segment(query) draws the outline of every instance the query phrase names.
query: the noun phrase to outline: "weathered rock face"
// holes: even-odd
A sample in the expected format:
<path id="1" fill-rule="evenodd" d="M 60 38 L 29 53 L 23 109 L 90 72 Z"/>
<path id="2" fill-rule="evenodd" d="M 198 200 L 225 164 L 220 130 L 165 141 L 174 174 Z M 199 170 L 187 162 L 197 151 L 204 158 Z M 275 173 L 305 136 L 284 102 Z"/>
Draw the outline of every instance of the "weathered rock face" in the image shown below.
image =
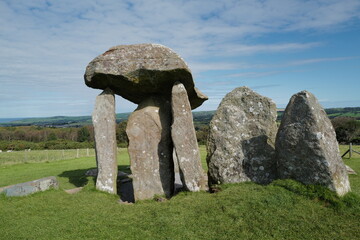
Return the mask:
<path id="1" fill-rule="evenodd" d="M 150 97 L 139 104 L 138 108 L 131 114 L 128 120 L 126 131 L 129 139 L 129 145 L 128 149 L 130 157 L 135 200 L 151 199 L 156 195 L 165 195 L 169 197 L 173 194 L 174 188 L 174 168 L 172 156 L 173 150 L 173 145 L 171 139 L 170 127 L 171 121 L 171 113 L 170 102 L 160 97 Z"/>
<path id="2" fill-rule="evenodd" d="M 95 108 L 92 117 L 94 128 L 96 151 L 96 158 L 98 170 L 98 176 L 96 182 L 96 189 L 114 194 L 117 194 L 116 182 L 118 170 L 117 167 L 117 157 L 116 134 L 115 107 L 115 100 L 113 92 L 109 89 L 106 89 L 98 96 L 96 98 Z"/>
<path id="3" fill-rule="evenodd" d="M 56 178 L 57 177 L 52 176 L 28 182 L 18 184 L 4 187 L 0 188 L 0 194 L 3 193 L 7 196 L 11 197 L 16 196 L 24 196 L 35 193 L 35 192 L 44 191 L 48 190 L 52 188 L 58 188 L 58 182 Z"/>
<path id="4" fill-rule="evenodd" d="M 278 174 L 281 179 L 293 179 L 301 182 L 305 184 L 316 184 L 325 186 L 341 195 L 347 193 L 350 189 L 346 168 L 340 156 L 338 145 L 333 127 L 325 112 L 313 94 L 306 91 L 302 91 L 292 96 L 289 103 L 286 108 L 276 139 L 276 150 L 278 165 Z"/>
<path id="5" fill-rule="evenodd" d="M 356 171 L 352 169 L 352 168 L 347 165 L 345 165 L 348 175 L 357 175 Z"/>
<path id="6" fill-rule="evenodd" d="M 276 120 L 277 115 L 275 103 L 270 99 L 262 96 L 245 87 L 240 87 L 227 94 L 220 104 L 213 118 L 210 123 L 210 130 L 207 145 L 207 156 L 209 183 L 213 184 L 220 183 L 234 183 L 248 181 L 253 181 L 259 183 L 268 183 L 275 179 L 276 175 L 276 165 L 274 157 L 275 152 L 274 147 L 276 131 L 277 131 Z"/>
<path id="7" fill-rule="evenodd" d="M 86 85 L 93 88 L 102 89 L 109 87 L 117 94 L 133 102 L 138 104 L 152 95 L 163 95 L 170 99 L 171 90 L 174 83 L 178 81 L 183 83 L 188 93 L 190 102 L 193 109 L 201 105 L 208 98 L 197 89 L 195 88 L 191 72 L 183 59 L 170 49 L 164 46 L 156 44 L 138 44 L 134 45 L 121 45 L 111 48 L 107 51 L 90 62 L 86 69 L 85 78 Z"/>
<path id="8" fill-rule="evenodd" d="M 199 191 L 205 188 L 204 183 L 204 173 L 201 164 L 201 160 L 197 142 L 196 136 L 190 104 L 187 96 L 187 92 L 183 84 L 178 82 L 173 86 L 172 93 L 172 103 L 173 123 L 171 129 L 171 134 L 178 163 L 182 182 L 185 189 L 191 191 Z"/>

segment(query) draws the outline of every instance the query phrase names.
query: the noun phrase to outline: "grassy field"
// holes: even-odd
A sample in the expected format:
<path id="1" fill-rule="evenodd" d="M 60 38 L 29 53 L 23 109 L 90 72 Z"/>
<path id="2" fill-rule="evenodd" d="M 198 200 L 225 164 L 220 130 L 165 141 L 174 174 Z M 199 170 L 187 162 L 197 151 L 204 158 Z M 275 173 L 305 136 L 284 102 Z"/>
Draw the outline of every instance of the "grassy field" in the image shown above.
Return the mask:
<path id="1" fill-rule="evenodd" d="M 360 219 L 360 176 L 351 174 L 350 179 L 353 192 L 340 199 L 326 189 L 307 187 L 292 181 L 278 181 L 266 186 L 249 183 L 223 185 L 220 191 L 214 194 L 204 192 L 196 193 L 181 193 L 166 202 L 158 202 L 153 200 L 143 201 L 130 205 L 118 204 L 119 197 L 99 192 L 94 189 L 94 179 L 83 175 L 86 170 L 95 167 L 94 156 L 75 159 L 44 162 L 40 163 L 4 164 L 0 166 L 0 187 L 52 175 L 57 176 L 60 182 L 60 189 L 39 193 L 26 197 L 10 198 L 0 195 L 0 239 L 360 239 L 359 223 Z M 120 149 L 118 162 L 121 170 L 128 171 L 129 160 L 126 149 Z M 355 171 L 360 172 L 360 155 L 355 154 L 351 160 L 344 159 L 345 163 L 352 167 Z M 63 190 L 77 187 L 85 186 L 81 192 L 73 195 L 66 194 Z M 205 149 L 202 145 L 201 149 L 203 164 L 205 165 Z M 346 150 L 346 146 L 341 146 L 342 153 Z"/>
<path id="2" fill-rule="evenodd" d="M 71 159 L 83 157 L 88 156 L 95 157 L 95 149 L 66 149 L 64 150 L 39 150 L 23 151 L 1 152 L 0 155 L 0 165 L 11 165 L 21 163 L 29 163 L 54 162 L 52 161 Z"/>

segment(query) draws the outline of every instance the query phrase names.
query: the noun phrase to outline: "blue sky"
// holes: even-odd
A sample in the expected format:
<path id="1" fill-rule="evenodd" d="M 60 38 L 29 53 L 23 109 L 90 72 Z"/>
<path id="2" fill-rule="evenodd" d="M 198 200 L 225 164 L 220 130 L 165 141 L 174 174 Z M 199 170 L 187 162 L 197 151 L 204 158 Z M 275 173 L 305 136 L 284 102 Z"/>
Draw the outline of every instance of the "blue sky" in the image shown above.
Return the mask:
<path id="1" fill-rule="evenodd" d="M 257 92 L 274 100 L 279 108 L 285 107 L 291 96 L 304 89 L 314 93 L 325 108 L 333 107 L 360 106 L 360 0 L 314 0 L 310 1 L 290 0 L 194 0 L 190 1 L 178 0 L 140 0 L 130 1 L 108 0 L 70 0 L 45 1 L 11 0 L 0 0 L 0 118 L 22 117 L 71 116 L 91 115 L 93 109 L 95 98 L 101 91 L 85 87 L 83 76 L 87 64 L 98 55 L 114 45 L 142 43 L 158 43 L 169 47 L 183 57 L 192 71 L 196 85 L 200 90 L 209 96 L 209 100 L 196 110 L 215 110 L 225 94 L 237 87 L 248 86 Z M 117 96 L 116 108 L 117 112 L 132 112 L 137 106 Z"/>

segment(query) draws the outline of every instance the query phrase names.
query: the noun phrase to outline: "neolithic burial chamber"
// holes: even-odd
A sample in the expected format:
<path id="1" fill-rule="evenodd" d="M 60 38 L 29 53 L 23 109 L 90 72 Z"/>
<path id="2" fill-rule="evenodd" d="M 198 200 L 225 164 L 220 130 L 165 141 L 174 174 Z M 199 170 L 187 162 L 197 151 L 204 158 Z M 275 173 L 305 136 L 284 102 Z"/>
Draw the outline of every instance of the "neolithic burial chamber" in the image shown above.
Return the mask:
<path id="1" fill-rule="evenodd" d="M 208 99 L 208 98 L 195 87 L 191 72 L 184 60 L 173 51 L 165 46 L 154 44 L 139 44 L 135 45 L 122 45 L 113 47 L 90 62 L 87 67 L 84 78 L 88 87 L 105 90 L 97 98 L 93 115 L 98 173 L 96 188 L 103 191 L 116 194 L 116 177 L 117 169 L 115 133 L 115 108 L 114 93 L 138 105 L 137 109 L 130 115 L 126 130 L 129 140 L 129 145 L 128 149 L 130 158 L 135 200 L 149 199 L 157 195 L 165 195 L 170 198 L 174 191 L 174 172 L 173 149 L 178 160 L 181 178 L 184 188 L 190 191 L 198 191 L 205 188 L 206 182 L 201 163 L 192 117 L 191 109 L 195 109 Z"/>

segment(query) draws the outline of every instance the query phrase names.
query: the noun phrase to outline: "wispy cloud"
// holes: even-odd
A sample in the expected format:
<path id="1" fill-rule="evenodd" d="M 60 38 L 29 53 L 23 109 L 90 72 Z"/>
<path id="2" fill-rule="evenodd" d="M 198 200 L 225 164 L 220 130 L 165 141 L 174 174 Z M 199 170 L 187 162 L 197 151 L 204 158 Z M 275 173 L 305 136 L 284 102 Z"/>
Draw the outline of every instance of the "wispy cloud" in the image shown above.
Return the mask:
<path id="1" fill-rule="evenodd" d="M 280 65 L 281 66 L 291 66 L 304 65 L 316 63 L 327 62 L 342 61 L 346 60 L 359 59 L 360 57 L 358 56 L 354 56 L 350 57 L 342 57 L 324 58 L 317 58 L 300 60 L 292 61 L 288 63 Z"/>
<path id="2" fill-rule="evenodd" d="M 265 72 L 246 72 L 238 73 L 234 74 L 226 75 L 226 77 L 235 78 L 256 78 L 261 77 L 274 75 L 279 73 L 282 71 L 269 71 Z"/>
<path id="3" fill-rule="evenodd" d="M 272 88 L 282 86 L 279 84 L 269 84 L 265 85 L 261 85 L 251 86 L 250 88 L 257 90 L 260 89 L 268 88 Z"/>
<path id="4" fill-rule="evenodd" d="M 33 99 L 40 95 L 44 96 L 43 102 L 53 103 L 60 96 L 71 99 L 62 103 L 60 108 L 49 107 L 45 115 L 60 115 L 55 113 L 59 109 L 69 112 L 71 102 L 80 102 L 84 99 L 88 99 L 89 107 L 77 109 L 79 115 L 87 114 L 94 98 L 98 91 L 86 88 L 82 78 L 87 63 L 111 46 L 122 44 L 130 44 L 148 42 L 156 42 L 170 47 L 180 54 L 189 64 L 194 74 L 201 77 L 207 72 L 221 70 L 236 71 L 243 69 L 257 68 L 254 64 L 246 61 L 242 56 L 254 56 L 258 54 L 275 54 L 299 52 L 323 47 L 323 40 L 303 40 L 286 39 L 265 41 L 264 38 L 270 34 L 300 32 L 334 32 L 350 28 L 353 22 L 360 19 L 360 2 L 356 0 L 330 1 L 317 0 L 313 1 L 291 0 L 236 0 L 216 1 L 200 0 L 188 1 L 142 0 L 126 1 L 107 0 L 73 1 L 69 0 L 55 1 L 2 0 L 0 4 L 0 79 L 1 86 L 0 93 L 5 92 L 24 100 L 19 104 L 30 111 L 34 109 L 39 114 L 41 109 Z M 21 109 L 8 99 L 0 108 L 1 116 L 21 116 Z M 286 64 L 290 66 L 309 64 L 324 61 L 338 61 L 342 59 L 320 58 L 315 59 L 297 60 Z M 251 71 L 242 76 L 255 78 L 265 74 L 275 74 L 277 70 L 270 70 L 263 73 Z M 130 111 L 133 105 L 118 106 L 118 111 Z"/>

